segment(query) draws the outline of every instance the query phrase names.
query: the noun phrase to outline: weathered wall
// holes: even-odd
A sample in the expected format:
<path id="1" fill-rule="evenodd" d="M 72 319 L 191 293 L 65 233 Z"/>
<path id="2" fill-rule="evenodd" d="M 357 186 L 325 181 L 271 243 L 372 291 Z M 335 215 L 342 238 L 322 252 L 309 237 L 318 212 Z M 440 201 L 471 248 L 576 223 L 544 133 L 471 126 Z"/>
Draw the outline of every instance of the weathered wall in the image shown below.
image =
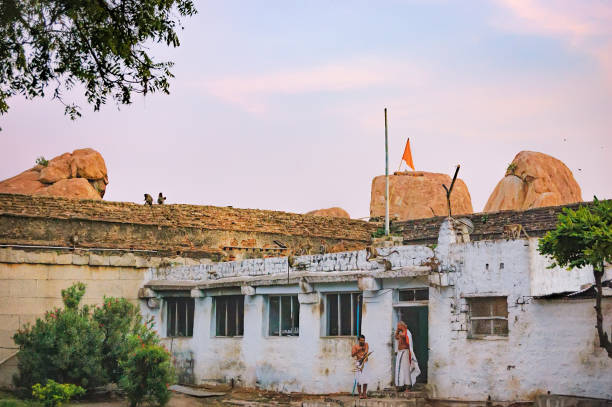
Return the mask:
<path id="1" fill-rule="evenodd" d="M 105 248 L 149 250 L 171 252 L 194 258 L 208 257 L 214 260 L 225 259 L 277 256 L 292 252 L 296 254 L 308 253 L 331 252 L 360 249 L 369 244 L 371 233 L 377 228 L 374 224 L 357 220 L 310 216 L 283 212 L 223 207 L 184 205 L 160 205 L 148 206 L 129 203 L 8 194 L 0 194 L 0 243 L 18 245 L 74 246 L 82 248 Z M 280 242 L 284 248 L 275 243 Z"/>
<path id="2" fill-rule="evenodd" d="M 537 239 L 510 241 L 490 241 L 450 244 L 448 253 L 438 253 L 441 257 L 448 256 L 445 266 L 450 272 L 450 285 L 430 291 L 430 382 L 433 397 L 481 400 L 490 395 L 495 400 L 525 400 L 547 391 L 584 396 L 607 398 L 612 397 L 612 362 L 596 344 L 594 300 L 535 300 L 532 293 L 546 293 L 578 290 L 582 284 L 593 282 L 593 276 L 586 270 L 546 270 L 548 262 L 535 252 Z M 468 310 L 466 298 L 472 295 L 507 295 L 509 333 L 507 337 L 491 339 L 468 339 Z M 605 326 L 609 328 L 612 323 L 612 298 L 605 298 L 604 303 Z"/>
<path id="3" fill-rule="evenodd" d="M 27 249 L 0 248 L 0 361 L 6 361 L 0 364 L 0 387 L 9 387 L 12 383 L 12 376 L 16 368 L 17 359 L 13 356 L 17 349 L 12 339 L 13 334 L 21 326 L 27 323 L 32 323 L 47 310 L 62 306 L 61 291 L 79 280 L 87 285 L 87 290 L 82 303 L 101 303 L 104 296 L 124 297 L 131 301 L 137 302 L 138 289 L 143 285 L 146 269 L 164 262 L 178 264 L 196 264 L 196 260 L 177 257 L 163 258 L 140 252 L 71 250 Z"/>
<path id="4" fill-rule="evenodd" d="M 587 206 L 592 203 L 584 202 L 583 203 L 560 206 L 539 208 L 522 211 L 503 211 L 487 213 L 478 213 L 456 216 L 470 219 L 474 226 L 474 231 L 471 235 L 471 240 L 491 240 L 504 238 L 504 225 L 520 224 L 525 231 L 532 237 L 539 237 L 556 227 L 558 215 L 562 212 L 563 208 L 570 208 L 576 210 L 580 205 Z M 437 243 L 440 227 L 447 217 L 439 216 L 431 218 L 418 219 L 401 222 L 393 222 L 392 229 L 403 235 L 404 244 L 426 244 Z M 520 237 L 524 237 L 523 232 Z"/>
<path id="5" fill-rule="evenodd" d="M 369 286 L 363 285 L 359 276 L 348 277 L 340 283 L 312 283 L 313 293 L 300 294 L 300 337 L 268 338 L 266 334 L 266 294 L 301 292 L 297 285 L 255 286 L 254 295 L 245 297 L 245 335 L 241 338 L 215 338 L 211 329 L 214 320 L 212 312 L 213 297 L 220 289 L 196 290 L 206 297 L 197 299 L 194 338 L 176 340 L 166 339 L 175 352 L 194 356 L 194 381 L 235 379 L 241 384 L 283 391 L 303 391 L 315 393 L 350 391 L 353 380 L 350 355 L 351 338 L 329 338 L 323 336 L 325 312 L 321 300 L 326 292 L 364 290 L 363 331 L 374 353 L 369 367 L 373 378 L 369 388 L 387 387 L 392 379 L 392 331 L 396 319 L 393 306 L 394 289 L 429 286 L 429 389 L 431 397 L 467 400 L 485 400 L 489 395 L 495 400 L 526 400 L 548 391 L 595 397 L 612 397 L 612 362 L 596 344 L 595 319 L 592 300 L 566 300 L 534 299 L 534 294 L 578 290 L 584 284 L 593 282 L 588 270 L 546 270 L 547 262 L 535 252 L 536 239 L 503 240 L 457 243 L 453 230 L 444 223 L 435 252 L 427 246 L 409 246 L 381 249 L 380 253 L 391 261 L 392 270 L 386 272 L 380 263 L 366 260 L 364 252 L 330 254 L 322 256 L 304 256 L 299 258 L 313 274 L 343 275 L 342 271 L 360 271 L 378 273 Z M 180 281 L 224 281 L 238 293 L 242 284 L 236 277 L 245 276 L 266 278 L 266 274 L 286 274 L 288 265 L 281 258 L 151 270 L 150 278 Z M 466 296 L 504 295 L 508 298 L 509 336 L 500 338 L 467 339 L 468 313 Z M 428 276 L 398 277 L 393 274 L 398 270 L 427 263 L 434 269 Z M 141 309 L 156 315 L 162 335 L 164 331 L 163 309 L 149 310 L 144 300 Z M 605 327 L 611 327 L 612 297 L 604 300 Z"/>

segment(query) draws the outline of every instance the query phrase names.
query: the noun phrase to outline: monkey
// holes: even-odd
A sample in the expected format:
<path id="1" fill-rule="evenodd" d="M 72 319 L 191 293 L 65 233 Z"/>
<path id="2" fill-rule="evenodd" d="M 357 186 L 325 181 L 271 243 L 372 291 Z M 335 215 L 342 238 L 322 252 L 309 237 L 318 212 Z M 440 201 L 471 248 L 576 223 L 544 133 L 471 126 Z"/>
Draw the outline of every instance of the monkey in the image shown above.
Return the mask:
<path id="1" fill-rule="evenodd" d="M 144 195 L 145 205 L 153 206 L 152 205 L 153 203 L 153 199 L 149 194 L 145 193 Z"/>
<path id="2" fill-rule="evenodd" d="M 375 247 L 371 246 L 367 246 L 366 249 L 366 261 L 372 260 L 377 258 L 378 256 L 378 252 Z"/>
<path id="3" fill-rule="evenodd" d="M 503 232 L 503 236 L 507 239 L 516 239 L 520 238 L 521 233 L 523 229 L 521 224 L 506 224 L 508 225 L 504 225 Z"/>
<path id="4" fill-rule="evenodd" d="M 163 196 L 162 192 L 160 192 L 157 199 L 157 203 L 161 205 L 164 204 L 164 203 L 166 199 L 167 198 Z"/>
<path id="5" fill-rule="evenodd" d="M 385 271 L 390 271 L 392 268 L 392 262 L 385 258 L 395 253 L 398 254 L 400 253 L 396 250 L 394 250 L 385 255 L 381 255 L 375 247 L 371 246 L 366 246 L 366 261 L 374 260 L 384 265 Z"/>

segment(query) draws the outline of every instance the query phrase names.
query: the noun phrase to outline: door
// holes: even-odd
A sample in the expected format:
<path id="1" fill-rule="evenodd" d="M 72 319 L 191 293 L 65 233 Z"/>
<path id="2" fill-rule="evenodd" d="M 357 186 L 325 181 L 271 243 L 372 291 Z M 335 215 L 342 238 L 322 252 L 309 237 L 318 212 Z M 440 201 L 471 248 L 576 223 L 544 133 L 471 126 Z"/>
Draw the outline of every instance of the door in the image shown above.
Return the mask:
<path id="1" fill-rule="evenodd" d="M 417 383 L 427 383 L 428 351 L 428 306 L 409 306 L 407 307 L 400 307 L 396 308 L 398 313 L 398 319 L 405 322 L 412 335 L 413 341 L 413 348 L 421 373 L 417 378 Z"/>

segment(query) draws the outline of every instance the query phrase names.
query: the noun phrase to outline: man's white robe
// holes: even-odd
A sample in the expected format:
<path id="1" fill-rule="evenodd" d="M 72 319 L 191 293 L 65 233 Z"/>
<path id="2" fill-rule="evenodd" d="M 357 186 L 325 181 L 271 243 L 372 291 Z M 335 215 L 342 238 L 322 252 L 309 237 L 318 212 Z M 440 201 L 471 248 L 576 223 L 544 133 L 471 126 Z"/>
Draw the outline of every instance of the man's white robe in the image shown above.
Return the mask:
<path id="1" fill-rule="evenodd" d="M 412 336 L 409 330 L 406 330 L 407 342 L 409 345 L 409 349 L 397 350 L 397 341 L 396 344 L 396 349 L 397 353 L 396 357 L 395 376 L 395 385 L 399 387 L 408 385 L 412 386 L 416 383 L 416 379 L 421 373 L 418 363 L 413 350 L 413 345 Z"/>

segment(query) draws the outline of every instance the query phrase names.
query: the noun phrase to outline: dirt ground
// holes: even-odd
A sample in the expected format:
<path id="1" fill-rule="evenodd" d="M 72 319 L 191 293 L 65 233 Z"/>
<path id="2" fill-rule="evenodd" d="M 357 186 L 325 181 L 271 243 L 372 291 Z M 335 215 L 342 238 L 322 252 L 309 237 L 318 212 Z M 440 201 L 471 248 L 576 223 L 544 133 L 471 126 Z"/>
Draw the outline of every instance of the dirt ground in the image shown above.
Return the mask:
<path id="1" fill-rule="evenodd" d="M 325 400 L 325 396 L 319 396 L 295 394 L 285 394 L 252 389 L 239 388 L 231 389 L 215 389 L 205 389 L 217 392 L 225 392 L 226 394 L 222 396 L 208 397 L 194 397 L 174 392 L 166 407 L 190 407 L 213 406 L 245 406 L 249 407 L 278 406 L 301 406 L 303 401 L 310 400 Z M 112 398 L 101 399 L 97 401 L 87 401 L 70 403 L 71 407 L 129 407 L 129 402 L 125 399 L 116 397 Z"/>

